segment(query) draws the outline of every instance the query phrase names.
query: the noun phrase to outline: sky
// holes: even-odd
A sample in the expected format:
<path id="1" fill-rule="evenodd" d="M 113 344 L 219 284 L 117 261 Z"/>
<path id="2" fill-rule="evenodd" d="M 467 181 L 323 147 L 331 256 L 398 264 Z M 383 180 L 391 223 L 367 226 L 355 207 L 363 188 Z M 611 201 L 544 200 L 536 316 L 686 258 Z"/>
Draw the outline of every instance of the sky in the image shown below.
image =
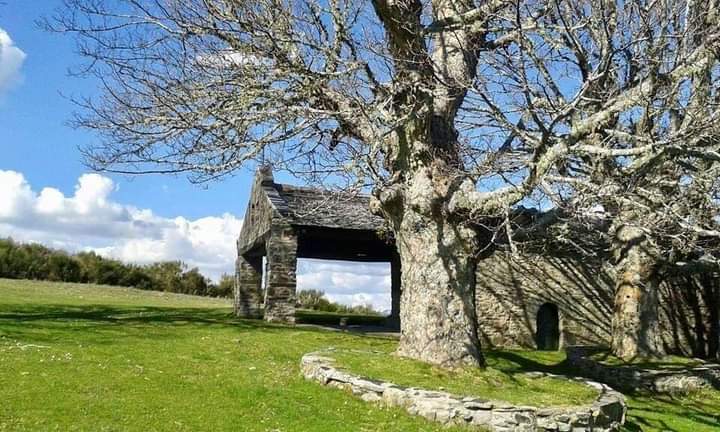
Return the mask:
<path id="1" fill-rule="evenodd" d="M 36 242 L 70 251 L 93 250 L 105 256 L 142 264 L 162 260 L 182 260 L 216 281 L 222 273 L 232 273 L 235 259 L 235 240 L 240 230 L 255 167 L 249 165 L 232 177 L 202 185 L 191 185 L 185 177 L 165 175 L 128 176 L 92 172 L 84 165 L 78 148 L 98 138 L 90 131 L 71 128 L 68 123 L 75 109 L 69 98 L 97 94 L 97 85 L 90 79 L 69 77 L 68 70 L 82 63 L 71 37 L 47 32 L 36 25 L 37 19 L 51 15 L 60 4 L 60 0 L 25 1 L 8 0 L 0 3 L 0 237 L 10 237 L 23 242 Z M 370 303 L 379 310 L 389 310 L 390 271 L 388 263 L 366 264 L 333 261 L 301 260 L 298 264 L 298 289 L 321 289 L 331 300 L 353 305 Z"/>

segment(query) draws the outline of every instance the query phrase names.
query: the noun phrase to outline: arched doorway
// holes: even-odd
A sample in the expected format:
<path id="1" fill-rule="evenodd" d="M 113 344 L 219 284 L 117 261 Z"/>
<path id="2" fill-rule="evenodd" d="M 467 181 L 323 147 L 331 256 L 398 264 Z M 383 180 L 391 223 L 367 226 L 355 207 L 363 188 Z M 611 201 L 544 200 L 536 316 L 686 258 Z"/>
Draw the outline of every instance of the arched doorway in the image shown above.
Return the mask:
<path id="1" fill-rule="evenodd" d="M 536 321 L 536 344 L 538 350 L 558 350 L 560 335 L 558 309 L 556 305 L 551 303 L 545 303 L 538 310 Z"/>

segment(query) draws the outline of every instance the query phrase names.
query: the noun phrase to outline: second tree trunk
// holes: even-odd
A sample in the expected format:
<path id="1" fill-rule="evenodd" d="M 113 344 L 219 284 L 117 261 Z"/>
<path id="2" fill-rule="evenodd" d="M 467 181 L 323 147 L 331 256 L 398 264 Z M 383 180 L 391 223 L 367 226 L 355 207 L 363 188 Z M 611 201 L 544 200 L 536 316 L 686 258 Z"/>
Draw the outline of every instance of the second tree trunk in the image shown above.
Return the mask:
<path id="1" fill-rule="evenodd" d="M 664 355 L 659 323 L 658 280 L 656 258 L 653 246 L 640 228 L 624 225 L 617 228 L 615 232 L 614 254 L 616 261 L 616 289 L 614 311 L 612 326 L 612 353 L 621 359 L 628 360 L 638 357 L 656 357 Z"/>

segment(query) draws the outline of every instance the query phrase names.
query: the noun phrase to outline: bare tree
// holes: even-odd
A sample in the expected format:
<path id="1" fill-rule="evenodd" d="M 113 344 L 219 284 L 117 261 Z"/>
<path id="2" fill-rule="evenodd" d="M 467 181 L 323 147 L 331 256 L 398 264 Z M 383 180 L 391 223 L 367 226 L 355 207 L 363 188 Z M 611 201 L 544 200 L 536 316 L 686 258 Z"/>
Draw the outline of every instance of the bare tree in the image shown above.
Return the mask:
<path id="1" fill-rule="evenodd" d="M 689 1 L 585 1 L 341 0 L 66 0 L 66 7 L 49 25 L 56 30 L 76 33 L 81 53 L 90 60 L 84 72 L 94 74 L 105 88 L 102 97 L 83 101 L 78 125 L 101 132 L 103 141 L 84 149 L 91 167 L 124 172 L 185 172 L 196 182 L 228 175 L 263 153 L 277 164 L 315 179 L 349 177 L 356 186 L 373 186 L 372 210 L 384 216 L 394 233 L 402 263 L 401 337 L 399 354 L 447 366 L 484 364 L 478 337 L 474 298 L 478 224 L 489 217 L 505 218 L 510 207 L 535 196 L 545 203 L 588 202 L 596 176 L 618 179 L 617 173 L 644 172 L 673 159 L 712 161 L 717 112 L 710 99 L 704 106 L 709 115 L 684 115 L 688 103 L 696 97 L 684 85 L 702 71 L 715 70 L 704 91 L 713 99 L 718 47 L 717 17 L 707 12 L 702 41 L 689 50 L 681 37 L 687 26 L 679 22 Z M 663 118 L 680 108 L 681 126 L 668 129 Z"/>
<path id="2" fill-rule="evenodd" d="M 687 256 L 712 260 L 712 238 L 718 234 L 718 184 L 720 124 L 718 77 L 718 6 L 716 2 L 673 1 L 637 2 L 553 2 L 554 12 L 546 14 L 538 30 L 524 33 L 515 52 L 498 52 L 495 72 L 484 76 L 477 86 L 488 90 L 488 77 L 512 93 L 510 104 L 488 104 L 491 110 L 483 114 L 513 125 L 507 113 L 509 105 L 524 114 L 515 128 L 515 137 L 535 148 L 549 145 L 554 165 L 540 183 L 541 194 L 567 217 L 588 221 L 596 228 L 605 224 L 617 279 L 613 331 L 613 352 L 623 358 L 664 354 L 658 327 L 658 285 L 662 267 Z"/>

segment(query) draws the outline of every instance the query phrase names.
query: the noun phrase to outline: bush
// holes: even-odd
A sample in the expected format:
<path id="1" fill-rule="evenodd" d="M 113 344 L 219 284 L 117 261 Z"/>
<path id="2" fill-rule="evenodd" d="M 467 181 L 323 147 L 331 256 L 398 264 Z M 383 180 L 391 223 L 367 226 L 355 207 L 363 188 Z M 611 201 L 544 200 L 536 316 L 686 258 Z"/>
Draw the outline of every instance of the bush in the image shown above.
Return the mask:
<path id="1" fill-rule="evenodd" d="M 299 291 L 296 298 L 296 306 L 303 309 L 325 312 L 345 314 L 374 315 L 379 316 L 381 314 L 373 309 L 371 305 L 348 306 L 329 301 L 325 296 L 324 291 L 311 289 Z"/>
<path id="2" fill-rule="evenodd" d="M 182 274 L 181 279 L 181 293 L 204 296 L 209 294 L 208 290 L 209 284 L 207 279 L 201 274 L 197 268 L 194 268 Z"/>
<path id="3" fill-rule="evenodd" d="M 82 272 L 79 262 L 72 257 L 60 252 L 56 252 L 49 256 L 47 262 L 47 279 L 51 281 L 76 282 L 81 280 Z"/>
<path id="4" fill-rule="evenodd" d="M 14 279 L 28 279 L 97 284 L 126 286 L 149 290 L 157 290 L 198 295 L 212 295 L 216 292 L 222 292 L 224 296 L 232 295 L 232 286 L 221 280 L 222 288 L 213 286 L 196 268 L 188 270 L 186 265 L 179 261 L 162 262 L 143 266 L 128 264 L 101 256 L 93 252 L 81 252 L 73 255 L 63 251 L 51 249 L 38 244 L 21 244 L 9 239 L 0 239 L 0 277 Z"/>
<path id="5" fill-rule="evenodd" d="M 208 291 L 208 295 L 215 297 L 230 298 L 234 296 L 235 278 L 233 275 L 223 274 L 220 279 L 219 283 L 216 285 L 214 284 L 209 286 Z"/>

